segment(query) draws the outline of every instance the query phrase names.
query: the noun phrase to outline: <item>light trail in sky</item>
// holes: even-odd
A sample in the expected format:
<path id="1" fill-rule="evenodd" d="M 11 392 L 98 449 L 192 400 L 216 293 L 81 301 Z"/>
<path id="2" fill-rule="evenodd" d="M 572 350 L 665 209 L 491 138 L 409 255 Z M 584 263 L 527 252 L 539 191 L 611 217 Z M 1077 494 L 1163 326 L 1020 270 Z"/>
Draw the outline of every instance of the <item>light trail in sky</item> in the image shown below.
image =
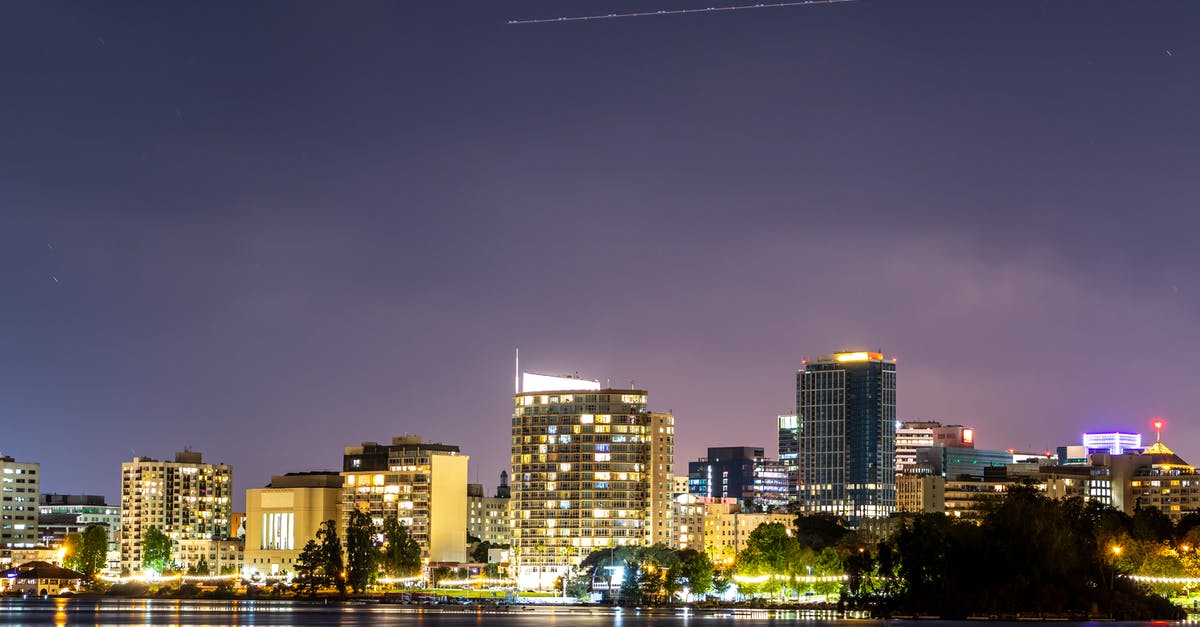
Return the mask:
<path id="1" fill-rule="evenodd" d="M 676 15 L 698 13 L 721 12 L 769 8 L 774 8 L 852 2 L 857 0 L 802 0 L 798 1 L 721 6 L 702 8 L 674 9 L 662 10 L 650 10 L 633 12 L 549 18 L 542 18 L 515 20 L 509 20 L 506 24 L 531 24 L 610 19 L 636 17 Z"/>

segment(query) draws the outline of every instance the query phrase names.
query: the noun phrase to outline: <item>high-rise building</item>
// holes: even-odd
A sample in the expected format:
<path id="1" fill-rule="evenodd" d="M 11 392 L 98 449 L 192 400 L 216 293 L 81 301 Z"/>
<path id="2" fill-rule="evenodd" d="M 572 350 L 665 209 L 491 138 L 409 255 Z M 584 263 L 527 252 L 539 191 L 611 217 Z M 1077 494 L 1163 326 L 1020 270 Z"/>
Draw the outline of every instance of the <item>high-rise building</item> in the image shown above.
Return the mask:
<path id="1" fill-rule="evenodd" d="M 13 457 L 0 455 L 0 518 L 0 550 L 25 549 L 35 547 L 38 541 L 40 478 L 40 464 L 32 462 L 18 462 Z"/>
<path id="2" fill-rule="evenodd" d="M 316 472 L 287 473 L 273 478 L 266 487 L 246 490 L 244 573 L 251 576 L 256 573 L 275 575 L 283 571 L 295 573 L 297 560 L 306 543 L 313 540 L 322 523 L 329 520 L 340 521 L 341 512 L 342 478 L 338 472 Z"/>
<path id="3" fill-rule="evenodd" d="M 852 525 L 864 519 L 885 516 L 895 511 L 896 364 L 878 352 L 843 352 L 825 356 L 810 362 L 797 374 L 797 402 L 799 455 L 799 472 L 803 482 L 799 491 L 800 509 L 808 513 L 828 513 L 847 518 Z"/>
<path id="4" fill-rule="evenodd" d="M 201 453 L 185 450 L 175 454 L 175 461 L 159 461 L 143 456 L 122 464 L 121 539 L 121 569 L 133 572 L 142 571 L 141 551 L 143 535 L 155 526 L 177 543 L 198 540 L 227 540 L 231 534 L 230 526 L 232 486 L 232 470 L 230 465 L 203 463 Z"/>
<path id="5" fill-rule="evenodd" d="M 895 447 L 896 473 L 902 473 L 908 467 L 916 463 L 918 449 L 938 446 L 943 447 L 974 448 L 974 429 L 960 425 L 944 425 L 935 421 L 908 421 L 899 423 L 896 430 Z"/>
<path id="6" fill-rule="evenodd" d="M 395 516 L 406 525 L 413 538 L 422 548 L 423 556 L 433 563 L 460 563 L 466 561 L 467 505 L 467 474 L 469 457 L 460 453 L 458 446 L 438 443 L 424 443 L 419 436 L 399 436 L 393 438 L 390 445 L 366 442 L 359 446 L 345 446 L 343 465 L 343 493 L 341 522 L 344 528 L 351 512 L 356 508 L 371 515 L 377 526 L 381 526 L 387 516 Z"/>
<path id="7" fill-rule="evenodd" d="M 787 483 L 787 468 L 782 461 L 765 458 L 764 448 L 748 447 L 709 447 L 706 457 L 688 464 L 689 493 L 700 497 L 723 498 L 733 498 L 747 510 L 767 510 L 786 506 L 788 502 Z"/>
<path id="8" fill-rule="evenodd" d="M 514 572 L 521 588 L 547 588 L 596 548 L 642 544 L 654 538 L 668 538 L 673 484 L 670 470 L 673 459 L 674 424 L 672 415 L 648 412 L 646 390 L 601 388 L 599 382 L 525 373 L 514 398 L 512 421 L 512 475 Z"/>
<path id="9" fill-rule="evenodd" d="M 796 502 L 798 498 L 798 491 L 800 483 L 799 460 L 799 422 L 797 414 L 782 414 L 777 416 L 778 436 L 778 457 L 785 467 L 788 488 L 787 493 L 789 502 Z"/>
<path id="10" fill-rule="evenodd" d="M 673 523 L 674 511 L 674 416 L 666 413 L 649 412 L 645 415 L 646 421 L 646 433 L 649 458 L 647 465 L 649 516 L 647 520 L 645 543 L 649 545 L 659 543 L 670 546 L 674 541 L 674 527 Z"/>

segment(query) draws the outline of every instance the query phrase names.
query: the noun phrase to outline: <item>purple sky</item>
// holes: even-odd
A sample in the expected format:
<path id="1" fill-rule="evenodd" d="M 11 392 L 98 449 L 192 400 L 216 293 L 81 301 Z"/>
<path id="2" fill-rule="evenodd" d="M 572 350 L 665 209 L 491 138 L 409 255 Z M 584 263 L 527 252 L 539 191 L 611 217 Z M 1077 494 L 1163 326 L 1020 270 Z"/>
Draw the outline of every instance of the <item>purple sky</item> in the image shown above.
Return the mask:
<path id="1" fill-rule="evenodd" d="M 649 389 L 652 407 L 677 412 L 679 468 L 712 444 L 775 447 L 774 416 L 794 404 L 794 374 L 804 358 L 843 348 L 878 348 L 898 357 L 899 414 L 974 425 L 980 447 L 1042 449 L 1072 442 L 1088 427 L 1148 430 L 1151 415 L 1167 417 L 1166 441 L 1186 458 L 1200 459 L 1199 391 L 1191 368 L 1198 355 L 1200 192 L 1200 4 L 1190 0 L 879 0 L 714 14 L 509 27 L 507 19 L 713 5 L 689 0 L 438 2 L 3 3 L 0 7 L 0 452 L 43 464 L 43 491 L 118 494 L 120 462 L 135 454 L 163 458 L 185 445 L 233 465 L 238 493 L 283 472 L 338 468 L 342 446 L 409 433 L 461 445 L 489 490 L 507 460 L 514 346 L 529 370 L 573 373 Z"/>

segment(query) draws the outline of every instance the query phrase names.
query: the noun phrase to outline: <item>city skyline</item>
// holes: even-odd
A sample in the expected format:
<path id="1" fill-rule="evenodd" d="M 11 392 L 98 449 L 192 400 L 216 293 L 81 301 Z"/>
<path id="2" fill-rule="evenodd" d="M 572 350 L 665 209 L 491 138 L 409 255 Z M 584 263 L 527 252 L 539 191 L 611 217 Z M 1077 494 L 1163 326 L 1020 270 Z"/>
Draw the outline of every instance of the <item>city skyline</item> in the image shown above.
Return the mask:
<path id="1" fill-rule="evenodd" d="M 1167 418 L 1166 440 L 1185 455 L 1200 448 L 1197 396 L 1186 366 L 1196 351 L 1198 188 L 1193 184 L 1200 63 L 1195 2 L 847 2 L 798 8 L 560 24 L 508 25 L 513 18 L 561 14 L 557 2 L 528 0 L 516 5 L 462 2 L 417 6 L 364 2 L 349 8 L 301 2 L 277 5 L 8 4 L 0 8 L 0 69 L 12 80 L 2 110 L 9 128 L 0 156 L 1 416 L 7 428 L 0 453 L 41 464 L 44 491 L 118 495 L 121 463 L 139 455 L 163 459 L 187 446 L 233 466 L 236 498 L 286 472 L 338 468 L 342 447 L 409 434 L 460 445 L 472 461 L 469 477 L 489 484 L 507 463 L 513 348 L 530 370 L 591 376 L 653 390 L 655 406 L 677 418 L 676 469 L 711 446 L 761 446 L 773 453 L 777 415 L 792 411 L 795 373 L 805 358 L 845 349 L 882 350 L 899 358 L 897 417 L 970 424 L 985 448 L 1052 449 L 1088 430 L 1145 430 L 1152 416 Z M 585 0 L 572 13 L 605 14 L 640 3 Z"/>

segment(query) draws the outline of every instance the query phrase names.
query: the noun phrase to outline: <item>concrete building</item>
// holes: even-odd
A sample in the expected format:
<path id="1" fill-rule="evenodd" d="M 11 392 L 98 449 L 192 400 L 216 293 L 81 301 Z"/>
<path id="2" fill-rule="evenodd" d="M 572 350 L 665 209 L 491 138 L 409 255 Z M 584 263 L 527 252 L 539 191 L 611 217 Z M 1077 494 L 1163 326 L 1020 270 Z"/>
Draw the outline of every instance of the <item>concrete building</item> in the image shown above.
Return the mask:
<path id="1" fill-rule="evenodd" d="M 41 544 L 58 547 L 68 533 L 83 533 L 89 525 L 98 525 L 105 528 L 108 539 L 108 549 L 106 557 L 106 571 L 112 575 L 120 572 L 120 507 L 107 505 L 105 497 L 101 495 L 80 495 L 42 494 L 39 503 L 39 535 Z"/>
<path id="2" fill-rule="evenodd" d="M 1160 440 L 1140 452 L 1120 455 L 1097 454 L 1092 456 L 1094 464 L 1107 466 L 1111 473 L 1113 506 L 1131 515 L 1139 508 L 1155 507 L 1176 522 L 1189 513 L 1200 511 L 1200 476 L 1192 466 L 1176 454 Z"/>
<path id="3" fill-rule="evenodd" d="M 666 413 L 649 412 L 645 415 L 649 452 L 647 465 L 649 516 L 647 520 L 645 544 L 649 545 L 660 543 L 669 546 L 674 543 L 674 526 L 673 522 L 674 510 L 674 416 Z"/>
<path id="4" fill-rule="evenodd" d="M 918 449 L 916 463 L 905 470 L 907 471 L 939 475 L 950 481 L 968 477 L 983 478 L 987 468 L 1004 468 L 1013 461 L 1013 456 L 1009 451 L 941 446 Z"/>
<path id="5" fill-rule="evenodd" d="M 185 573 L 199 568 L 198 575 L 210 575 L 233 574 L 244 572 L 245 558 L 245 543 L 243 539 L 235 538 L 213 539 L 193 539 L 181 539 L 173 548 L 173 559 Z"/>
<path id="6" fill-rule="evenodd" d="M 938 474 L 902 474 L 897 479 L 899 511 L 913 513 L 944 513 L 955 518 L 978 519 L 1005 497 L 1014 485 L 1030 485 L 1053 499 L 1081 498 L 1109 504 L 1110 484 L 1108 469 L 1103 467 L 1063 467 L 1047 464 L 1020 463 L 990 468 L 983 476 L 961 474 L 955 479 L 946 478 Z"/>
<path id="7" fill-rule="evenodd" d="M 896 504 L 895 486 L 896 364 L 878 352 L 841 352 L 808 361 L 797 375 L 797 402 L 799 449 L 799 471 L 803 479 L 799 494 L 800 510 L 806 513 L 826 513 L 843 517 L 853 525 L 865 518 L 886 516 L 894 512 Z"/>
<path id="8" fill-rule="evenodd" d="M 43 544 L 56 545 L 62 541 L 68 533 L 82 533 L 89 525 L 98 525 L 104 527 L 112 544 L 119 545 L 120 523 L 120 507 L 107 505 L 105 497 L 101 495 L 81 495 L 41 494 L 39 504 L 39 532 L 40 540 Z"/>
<path id="9" fill-rule="evenodd" d="M 791 530 L 796 517 L 794 514 L 780 513 L 742 512 L 740 504 L 715 501 L 706 505 L 704 524 L 703 549 L 715 564 L 731 564 L 736 557 L 737 553 L 744 549 L 750 534 L 762 524 L 779 523 Z"/>
<path id="10" fill-rule="evenodd" d="M 499 496 L 502 494 L 509 494 L 507 482 L 507 472 L 501 471 L 501 483 L 494 497 L 484 496 L 483 484 L 467 484 L 468 514 L 468 534 L 491 544 L 509 544 L 511 537 L 510 504 L 512 498 Z"/>
<path id="11" fill-rule="evenodd" d="M 732 498 L 741 503 L 744 509 L 764 511 L 784 507 L 788 504 L 788 469 L 782 461 L 765 458 L 764 448 L 748 447 L 708 447 L 706 457 L 688 464 L 689 492 L 698 496 L 714 498 Z"/>
<path id="12" fill-rule="evenodd" d="M 38 506 L 40 490 L 40 464 L 31 462 L 18 462 L 13 457 L 0 455 L 0 561 L 5 560 L 12 549 L 29 549 L 37 545 L 39 516 Z"/>
<path id="13" fill-rule="evenodd" d="M 339 521 L 341 516 L 342 488 L 342 475 L 336 472 L 303 472 L 274 476 L 266 487 L 246 490 L 245 544 L 243 573 L 250 574 L 276 575 L 285 572 L 296 573 L 296 560 L 309 539 L 314 539 L 322 522 L 329 520 Z"/>
<path id="14" fill-rule="evenodd" d="M 646 390 L 602 388 L 597 381 L 523 373 L 514 401 L 512 420 L 512 485 L 514 526 L 512 532 L 516 578 L 522 588 L 551 588 L 557 579 L 595 549 L 623 545 L 641 545 L 652 539 L 669 539 L 674 480 L 672 475 L 674 428 L 672 415 L 648 412 Z"/>
<path id="15" fill-rule="evenodd" d="M 185 450 L 175 454 L 174 461 L 160 461 L 146 457 L 138 457 L 122 464 L 121 539 L 121 570 L 138 573 L 142 570 L 141 546 L 144 534 L 155 526 L 177 543 L 194 540 L 224 540 L 230 537 L 230 516 L 232 509 L 232 468 L 227 464 L 203 463 L 201 453 Z"/>
<path id="16" fill-rule="evenodd" d="M 422 442 L 420 436 L 392 437 L 391 445 L 367 442 L 359 446 L 345 446 L 343 461 L 343 491 L 341 519 L 343 530 L 349 515 L 356 508 L 371 515 L 377 526 L 382 526 L 385 517 L 395 516 L 408 527 L 409 533 L 422 549 L 422 555 L 432 563 L 461 563 L 466 561 L 466 535 L 468 526 L 467 479 L 469 456 L 461 454 L 458 445 Z"/>
<path id="17" fill-rule="evenodd" d="M 974 448 L 974 429 L 960 425 L 944 425 L 936 421 L 908 421 L 900 424 L 896 431 L 895 457 L 896 461 L 896 470 L 898 474 L 916 463 L 917 451 L 922 448 L 941 447 Z"/>

